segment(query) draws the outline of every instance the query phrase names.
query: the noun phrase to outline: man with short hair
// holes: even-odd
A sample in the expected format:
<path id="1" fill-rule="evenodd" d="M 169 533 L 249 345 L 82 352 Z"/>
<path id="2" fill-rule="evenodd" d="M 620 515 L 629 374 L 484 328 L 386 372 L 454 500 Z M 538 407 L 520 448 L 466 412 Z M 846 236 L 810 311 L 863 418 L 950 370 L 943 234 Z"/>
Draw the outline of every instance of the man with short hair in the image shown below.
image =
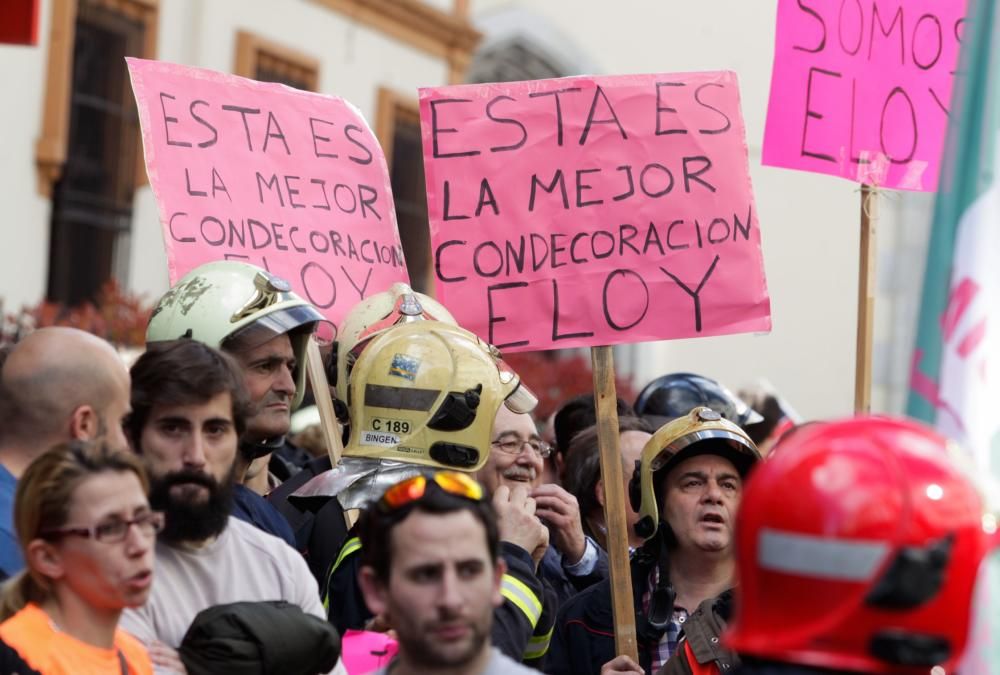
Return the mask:
<path id="1" fill-rule="evenodd" d="M 351 427 L 348 390 L 352 372 L 360 356 L 379 335 L 401 325 L 415 321 L 438 320 L 457 325 L 444 307 L 428 296 L 413 291 L 407 284 L 395 283 L 389 289 L 369 295 L 352 307 L 337 327 L 337 339 L 333 347 L 330 366 L 336 366 L 330 382 L 336 389 L 335 409 L 345 446 L 350 439 L 343 434 Z M 330 570 L 347 544 L 344 511 L 340 502 L 332 493 L 318 497 L 303 498 L 299 491 L 312 492 L 309 484 L 315 479 L 322 480 L 333 468 L 327 447 L 322 456 L 306 462 L 300 471 L 272 491 L 267 500 L 276 507 L 292 526 L 300 551 L 304 551 L 311 569 L 324 589 Z"/>
<path id="2" fill-rule="evenodd" d="M 597 425 L 591 425 L 575 434 L 566 452 L 563 477 L 563 487 L 578 499 L 585 534 L 596 542 L 602 549 L 607 550 L 607 531 L 604 508 L 605 504 L 605 491 L 601 474 L 600 455 Z M 636 465 L 641 459 L 641 454 L 653 431 L 645 420 L 631 416 L 621 416 L 619 420 L 619 449 L 622 460 L 626 494 L 628 482 Z M 634 532 L 633 527 L 639 516 L 630 504 L 626 502 L 625 507 L 629 546 L 633 550 L 641 546 L 644 540 Z"/>
<path id="3" fill-rule="evenodd" d="M 128 444 L 122 432 L 122 424 L 129 411 L 129 375 L 124 363 L 110 344 L 98 337 L 74 328 L 53 327 L 40 329 L 30 334 L 10 351 L 5 360 L 0 378 L 0 412 L 3 421 L 0 425 L 0 580 L 19 571 L 24 565 L 12 522 L 13 499 L 17 480 L 32 461 L 53 446 L 70 440 L 90 440 L 103 436 L 112 444 L 123 449 Z"/>
<path id="4" fill-rule="evenodd" d="M 710 408 L 700 407 L 662 427 L 647 441 L 629 487 L 629 498 L 639 516 L 633 530 L 647 541 L 632 557 L 631 564 L 640 664 L 646 673 L 657 673 L 675 651 L 683 633 L 695 649 L 711 651 L 724 671 L 733 665 L 733 655 L 719 646 L 719 633 L 729 612 L 735 568 L 733 527 L 742 494 L 744 478 L 760 456 L 745 431 Z M 553 673 L 596 673 L 616 656 L 609 581 L 604 581 L 574 597 L 559 611 L 546 671 Z"/>
<path id="5" fill-rule="evenodd" d="M 128 431 L 134 450 L 144 458 L 151 479 L 151 506 L 166 513 L 166 525 L 158 540 L 156 550 L 156 583 L 146 606 L 124 613 L 121 626 L 148 644 L 157 640 L 176 650 L 196 615 L 210 606 L 242 601 L 284 600 L 317 617 L 325 618 L 316 583 L 300 555 L 283 541 L 231 516 L 233 475 L 238 442 L 245 425 L 249 402 L 241 371 L 230 357 L 191 339 L 153 345 L 132 367 L 133 394 Z"/>
<path id="6" fill-rule="evenodd" d="M 293 402 L 297 400 L 297 375 L 304 367 L 305 354 L 296 351 L 292 341 L 292 332 L 296 330 L 309 336 L 315 328 L 315 323 L 308 323 L 283 333 L 277 334 L 261 343 L 244 336 L 229 337 L 220 344 L 220 348 L 234 357 L 241 366 L 254 408 L 247 421 L 247 428 L 241 439 L 245 456 L 255 455 L 260 451 L 246 452 L 248 445 L 283 453 L 290 458 L 307 461 L 309 457 L 300 457 L 296 450 L 287 448 L 285 441 L 289 431 Z M 240 464 L 245 464 L 244 473 L 252 462 L 241 457 Z"/>
<path id="7" fill-rule="evenodd" d="M 597 423 L 597 414 L 593 392 L 575 396 L 564 402 L 552 417 L 552 432 L 554 443 L 552 458 L 558 478 L 562 480 L 565 470 L 565 464 L 569 450 L 574 437 L 585 429 Z M 618 418 L 633 417 L 637 415 L 632 406 L 620 397 L 616 397 L 616 404 Z"/>
<path id="8" fill-rule="evenodd" d="M 538 400 L 487 344 L 471 333 L 449 323 L 420 319 L 391 325 L 369 341 L 352 365 L 347 397 L 350 402 L 351 429 L 342 464 L 335 474 L 324 474 L 313 480 L 321 486 L 326 477 L 336 480 L 335 499 L 345 508 L 362 507 L 381 496 L 387 482 L 440 468 L 472 473 L 488 463 L 494 420 L 499 409 L 531 410 Z M 501 554 L 506 564 L 500 591 L 505 601 L 495 609 L 492 625 L 493 644 L 511 658 L 535 661 L 544 656 L 555 611 L 549 597 L 536 573 L 537 562 L 548 546 L 548 532 L 534 514 L 535 504 L 522 486 L 495 504 L 503 533 L 516 533 L 516 538 L 501 541 Z M 348 537 L 326 573 L 325 597 L 330 620 L 338 630 L 369 628 L 384 630 L 387 622 L 368 607 L 358 585 L 361 543 L 357 536 Z"/>
<path id="9" fill-rule="evenodd" d="M 494 609 L 502 604 L 501 582 L 506 566 L 499 553 L 499 540 L 494 514 L 479 485 L 465 475 L 453 472 L 440 472 L 430 477 L 416 476 L 389 488 L 381 500 L 364 511 L 358 524 L 362 547 L 359 581 L 367 605 L 391 624 L 399 640 L 399 653 L 391 664 L 377 673 L 400 675 L 424 673 L 475 675 L 527 674 L 536 672 L 513 661 L 489 643 Z"/>
<path id="10" fill-rule="evenodd" d="M 543 463 L 552 448 L 542 441 L 532 416 L 527 413 L 516 413 L 502 406 L 495 415 L 489 459 L 476 476 L 492 496 L 494 507 L 497 511 L 501 540 L 525 546 L 520 540 L 532 537 L 531 529 L 541 527 L 549 530 L 546 546 L 528 551 L 535 560 L 539 576 L 551 585 L 560 604 L 582 590 L 607 577 L 607 556 L 594 541 L 584 534 L 577 498 L 558 485 L 543 483 Z M 510 522 L 504 517 L 506 502 L 528 499 L 537 522 L 529 526 L 519 521 Z"/>
<path id="11" fill-rule="evenodd" d="M 234 470 L 234 515 L 296 546 L 295 536 L 290 525 L 274 506 L 244 484 L 265 466 L 266 457 L 272 457 L 271 466 L 286 467 L 281 457 L 308 460 L 307 456 L 287 443 L 291 412 L 302 400 L 305 390 L 305 352 L 310 337 L 324 317 L 310 304 L 292 292 L 286 281 L 258 267 L 237 261 L 218 261 L 203 265 L 191 271 L 159 300 L 147 330 L 147 344 L 188 337 L 232 355 L 240 365 L 252 405 L 240 442 Z"/>
<path id="12" fill-rule="evenodd" d="M 299 450 L 287 444 L 286 435 L 289 431 L 292 403 L 296 397 L 295 369 L 305 367 L 298 362 L 304 355 L 295 355 L 289 335 L 285 333 L 274 336 L 260 345 L 251 346 L 238 340 L 227 340 L 222 343 L 221 349 L 234 357 L 241 367 L 252 404 L 252 409 L 240 441 L 240 448 L 235 465 L 234 515 L 284 539 L 290 546 L 297 547 L 294 534 L 287 520 L 261 494 L 250 487 L 251 481 L 260 486 L 259 476 L 263 478 L 264 488 L 270 465 L 289 468 L 282 455 L 294 456 Z"/>

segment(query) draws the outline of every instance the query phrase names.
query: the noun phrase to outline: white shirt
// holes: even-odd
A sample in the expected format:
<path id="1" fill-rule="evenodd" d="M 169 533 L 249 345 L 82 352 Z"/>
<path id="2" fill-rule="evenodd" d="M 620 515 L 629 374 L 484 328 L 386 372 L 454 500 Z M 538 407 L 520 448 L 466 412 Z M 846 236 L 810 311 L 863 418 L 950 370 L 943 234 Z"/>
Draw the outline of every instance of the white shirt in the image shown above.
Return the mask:
<path id="1" fill-rule="evenodd" d="M 128 609 L 121 615 L 120 626 L 145 643 L 157 639 L 176 650 L 198 612 L 212 606 L 241 601 L 267 601 L 282 600 L 298 605 L 305 612 L 326 620 L 315 579 L 301 555 L 280 539 L 231 516 L 226 528 L 216 540 L 200 548 L 192 549 L 157 543 L 152 590 L 146 605 L 137 609 Z"/>

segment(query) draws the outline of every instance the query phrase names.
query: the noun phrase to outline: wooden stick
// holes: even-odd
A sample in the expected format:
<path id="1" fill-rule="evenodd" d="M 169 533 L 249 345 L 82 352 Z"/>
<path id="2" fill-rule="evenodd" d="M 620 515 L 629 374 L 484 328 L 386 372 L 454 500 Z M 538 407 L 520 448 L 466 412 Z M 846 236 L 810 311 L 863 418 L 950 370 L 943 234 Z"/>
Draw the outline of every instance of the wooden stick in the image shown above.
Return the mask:
<path id="1" fill-rule="evenodd" d="M 621 453 L 619 449 L 619 430 L 613 356 L 611 348 L 607 346 L 592 347 L 593 376 L 600 456 L 601 473 L 605 496 L 605 517 L 607 528 L 607 545 L 609 558 L 616 651 L 617 655 L 627 655 L 638 663 L 638 657 L 631 573 L 629 561 L 628 541 L 625 511 L 625 494 Z"/>
<path id="2" fill-rule="evenodd" d="M 879 197 L 878 189 L 862 184 L 861 193 L 861 218 L 857 322 L 855 397 L 855 412 L 861 414 L 870 412 L 871 402 L 872 358 L 875 293 L 876 233 L 876 224 L 878 219 Z"/>
<path id="3" fill-rule="evenodd" d="M 341 434 L 339 425 L 337 421 L 326 373 L 317 342 L 312 339 L 308 343 L 306 365 L 314 396 L 320 415 L 323 434 L 331 461 L 332 468 L 339 464 L 343 450 Z"/>

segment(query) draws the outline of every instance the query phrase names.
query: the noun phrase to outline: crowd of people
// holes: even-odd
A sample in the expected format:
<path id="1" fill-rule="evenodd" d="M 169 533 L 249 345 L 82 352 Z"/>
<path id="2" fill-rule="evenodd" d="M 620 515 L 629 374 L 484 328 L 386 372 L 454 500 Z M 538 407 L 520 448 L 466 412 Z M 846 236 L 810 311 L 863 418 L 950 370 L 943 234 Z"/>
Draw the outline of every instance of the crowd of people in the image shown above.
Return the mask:
<path id="1" fill-rule="evenodd" d="M 0 379 L 0 673 L 394 673 L 722 674 L 957 673 L 971 634 L 979 569 L 997 547 L 997 527 L 959 450 L 932 431 L 910 421 L 877 417 L 796 424 L 776 398 L 740 397 L 707 376 L 677 372 L 653 379 L 634 403 L 617 400 L 638 661 L 617 651 L 597 414 L 592 393 L 564 401 L 543 433 L 532 415 L 537 398 L 495 348 L 461 327 L 445 307 L 401 284 L 367 298 L 347 315 L 325 363 L 344 440 L 343 455 L 306 452 L 290 442 L 291 413 L 312 395 L 306 376 L 307 348 L 325 317 L 276 276 L 243 262 L 204 264 L 180 280 L 155 306 L 144 351 L 129 369 L 106 341 L 72 328 L 40 328 L 3 353 Z M 379 650 L 370 647 L 372 633 L 384 634 Z"/>

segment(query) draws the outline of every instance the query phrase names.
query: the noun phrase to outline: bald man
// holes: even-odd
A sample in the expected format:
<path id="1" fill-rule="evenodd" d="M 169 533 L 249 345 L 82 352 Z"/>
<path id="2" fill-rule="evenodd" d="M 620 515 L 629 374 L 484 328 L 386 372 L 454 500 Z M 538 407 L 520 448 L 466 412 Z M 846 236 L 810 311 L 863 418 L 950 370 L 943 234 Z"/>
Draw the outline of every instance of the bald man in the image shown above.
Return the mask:
<path id="1" fill-rule="evenodd" d="M 13 575 L 24 566 L 12 521 L 12 509 L 16 483 L 31 461 L 56 444 L 73 440 L 89 440 L 104 436 L 112 445 L 126 449 L 127 443 L 122 430 L 122 423 L 130 408 L 129 374 L 124 364 L 112 346 L 94 335 L 72 328 L 52 327 L 34 331 L 11 350 L 3 364 L 0 376 L 0 579 Z"/>

